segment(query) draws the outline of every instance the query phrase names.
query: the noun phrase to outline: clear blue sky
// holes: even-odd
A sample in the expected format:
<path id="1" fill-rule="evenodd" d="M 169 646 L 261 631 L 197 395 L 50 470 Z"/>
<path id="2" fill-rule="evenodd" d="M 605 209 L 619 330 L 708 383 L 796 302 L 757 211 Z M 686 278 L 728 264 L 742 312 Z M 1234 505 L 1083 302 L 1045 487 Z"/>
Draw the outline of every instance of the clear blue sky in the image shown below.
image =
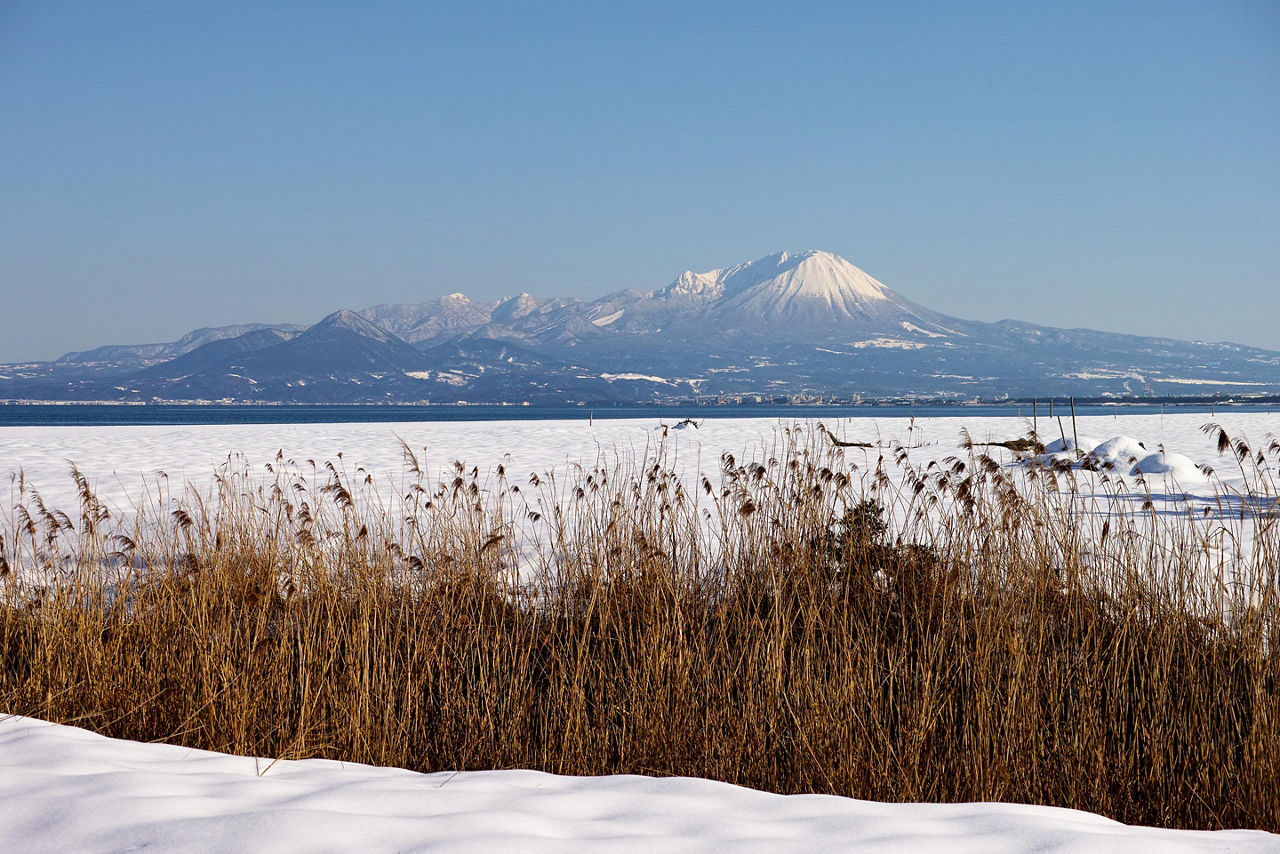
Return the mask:
<path id="1" fill-rule="evenodd" d="M 868 3 L 217 3 L 0 1 L 0 361 L 46 358 L 100 344 L 170 340 L 197 326 L 250 321 L 312 322 L 336 308 L 426 299 L 457 290 L 485 299 L 516 292 L 592 296 L 625 287 L 659 288 L 683 270 L 724 266 L 787 247 L 837 251 L 910 299 L 954 315 L 1250 343 L 1280 350 L 1280 2 Z"/>

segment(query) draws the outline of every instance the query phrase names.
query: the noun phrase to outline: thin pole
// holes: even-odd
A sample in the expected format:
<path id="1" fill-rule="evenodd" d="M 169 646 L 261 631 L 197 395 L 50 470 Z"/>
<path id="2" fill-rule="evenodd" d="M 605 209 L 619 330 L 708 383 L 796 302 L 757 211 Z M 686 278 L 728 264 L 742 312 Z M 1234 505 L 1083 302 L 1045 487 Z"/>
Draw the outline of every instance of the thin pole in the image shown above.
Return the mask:
<path id="1" fill-rule="evenodd" d="M 1079 444 L 1074 403 L 1074 396 L 1069 397 L 1069 402 L 1073 427 L 1073 438 L 1075 442 L 1075 448 L 1078 454 L 1080 449 Z"/>

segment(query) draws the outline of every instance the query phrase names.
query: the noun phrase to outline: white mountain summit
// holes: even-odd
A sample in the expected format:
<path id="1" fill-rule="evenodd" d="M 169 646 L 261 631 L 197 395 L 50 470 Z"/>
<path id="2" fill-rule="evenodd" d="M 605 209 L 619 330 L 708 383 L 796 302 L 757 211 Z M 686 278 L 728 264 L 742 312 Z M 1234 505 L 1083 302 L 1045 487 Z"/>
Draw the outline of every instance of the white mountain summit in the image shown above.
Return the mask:
<path id="1" fill-rule="evenodd" d="M 830 302 L 847 301 L 850 297 L 866 301 L 885 299 L 885 286 L 840 256 L 821 250 L 807 250 L 799 252 L 783 251 L 728 268 L 699 273 L 686 271 L 664 290 L 664 294 L 698 294 L 714 299 L 733 297 L 747 290 L 766 289 L 803 297 L 822 298 Z"/>
<path id="2" fill-rule="evenodd" d="M 899 330 L 903 321 L 929 329 L 936 325 L 934 313 L 903 298 L 842 257 L 819 249 L 796 252 L 779 252 L 733 267 L 700 273 L 688 271 L 653 296 L 658 299 L 705 302 L 707 314 L 719 321 L 737 326 L 763 322 L 768 324 L 869 325 L 885 324 Z"/>

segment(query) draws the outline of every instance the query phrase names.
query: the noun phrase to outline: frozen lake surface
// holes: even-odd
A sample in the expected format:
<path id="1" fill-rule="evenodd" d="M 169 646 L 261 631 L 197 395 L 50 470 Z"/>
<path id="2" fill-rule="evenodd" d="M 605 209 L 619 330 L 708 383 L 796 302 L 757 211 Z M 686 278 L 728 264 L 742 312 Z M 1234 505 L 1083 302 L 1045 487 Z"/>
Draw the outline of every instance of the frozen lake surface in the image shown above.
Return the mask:
<path id="1" fill-rule="evenodd" d="M 280 453 L 297 461 L 338 462 L 340 453 L 349 471 L 361 465 L 381 483 L 396 484 L 405 470 L 402 441 L 418 453 L 430 475 L 442 473 L 458 460 L 485 473 L 503 464 L 507 471 L 524 475 L 643 456 L 665 439 L 667 453 L 690 474 L 718 471 L 720 454 L 728 451 L 741 460 L 757 458 L 780 445 L 782 427 L 795 424 L 810 428 L 821 422 L 840 440 L 874 443 L 877 449 L 846 448 L 846 459 L 864 469 L 882 452 L 892 462 L 891 444 L 907 446 L 913 465 L 957 455 L 964 430 L 977 442 L 1010 440 L 1026 434 L 1031 419 L 1012 416 L 955 416 L 924 418 L 722 418 L 701 420 L 699 428 L 674 429 L 676 421 L 656 418 L 589 420 L 585 412 L 581 418 L 552 420 L 250 424 L 213 425 L 0 427 L 0 471 L 15 479 L 20 469 L 50 507 L 74 509 L 77 493 L 68 472 L 74 462 L 104 501 L 125 509 L 161 471 L 173 482 L 207 483 L 216 468 L 236 453 L 257 471 Z M 1157 497 L 1182 493 L 1206 497 L 1249 490 L 1232 457 L 1218 454 L 1215 438 L 1200 430 L 1210 420 L 1259 449 L 1280 434 L 1280 414 L 1221 412 L 1215 417 L 1207 413 L 1091 415 L 1052 421 L 1042 415 L 1037 425 L 1043 441 L 1091 437 L 1099 443 L 1118 437 L 1131 437 L 1153 453 L 1164 450 L 1214 468 L 1216 477 L 1205 480 L 1177 470 L 1181 478 L 1156 491 Z M 1005 461 L 1013 458 L 1002 449 L 995 449 Z"/>

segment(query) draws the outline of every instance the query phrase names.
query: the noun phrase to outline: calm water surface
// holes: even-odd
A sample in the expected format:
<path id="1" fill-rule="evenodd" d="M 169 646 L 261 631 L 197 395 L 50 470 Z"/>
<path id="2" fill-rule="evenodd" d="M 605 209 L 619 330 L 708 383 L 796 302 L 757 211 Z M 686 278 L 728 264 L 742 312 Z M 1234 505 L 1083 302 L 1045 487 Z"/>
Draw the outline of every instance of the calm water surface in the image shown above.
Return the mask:
<path id="1" fill-rule="evenodd" d="M 626 406 L 380 405 L 200 405 L 0 404 L 0 426 L 100 426 L 384 422 L 417 421 L 431 422 L 462 421 L 646 418 L 677 420 L 684 418 L 757 418 L 958 417 L 1031 417 L 1030 404 L 933 406 L 767 405 L 717 406 L 678 405 Z M 1192 405 L 1124 404 L 1120 405 L 1076 405 L 1077 415 L 1145 414 L 1166 413 L 1208 414 L 1214 411 L 1269 412 L 1280 410 L 1276 405 Z M 1055 402 L 1054 414 L 1067 414 L 1067 403 Z M 1049 415 L 1048 402 L 1041 402 L 1038 409 L 1040 416 Z"/>

